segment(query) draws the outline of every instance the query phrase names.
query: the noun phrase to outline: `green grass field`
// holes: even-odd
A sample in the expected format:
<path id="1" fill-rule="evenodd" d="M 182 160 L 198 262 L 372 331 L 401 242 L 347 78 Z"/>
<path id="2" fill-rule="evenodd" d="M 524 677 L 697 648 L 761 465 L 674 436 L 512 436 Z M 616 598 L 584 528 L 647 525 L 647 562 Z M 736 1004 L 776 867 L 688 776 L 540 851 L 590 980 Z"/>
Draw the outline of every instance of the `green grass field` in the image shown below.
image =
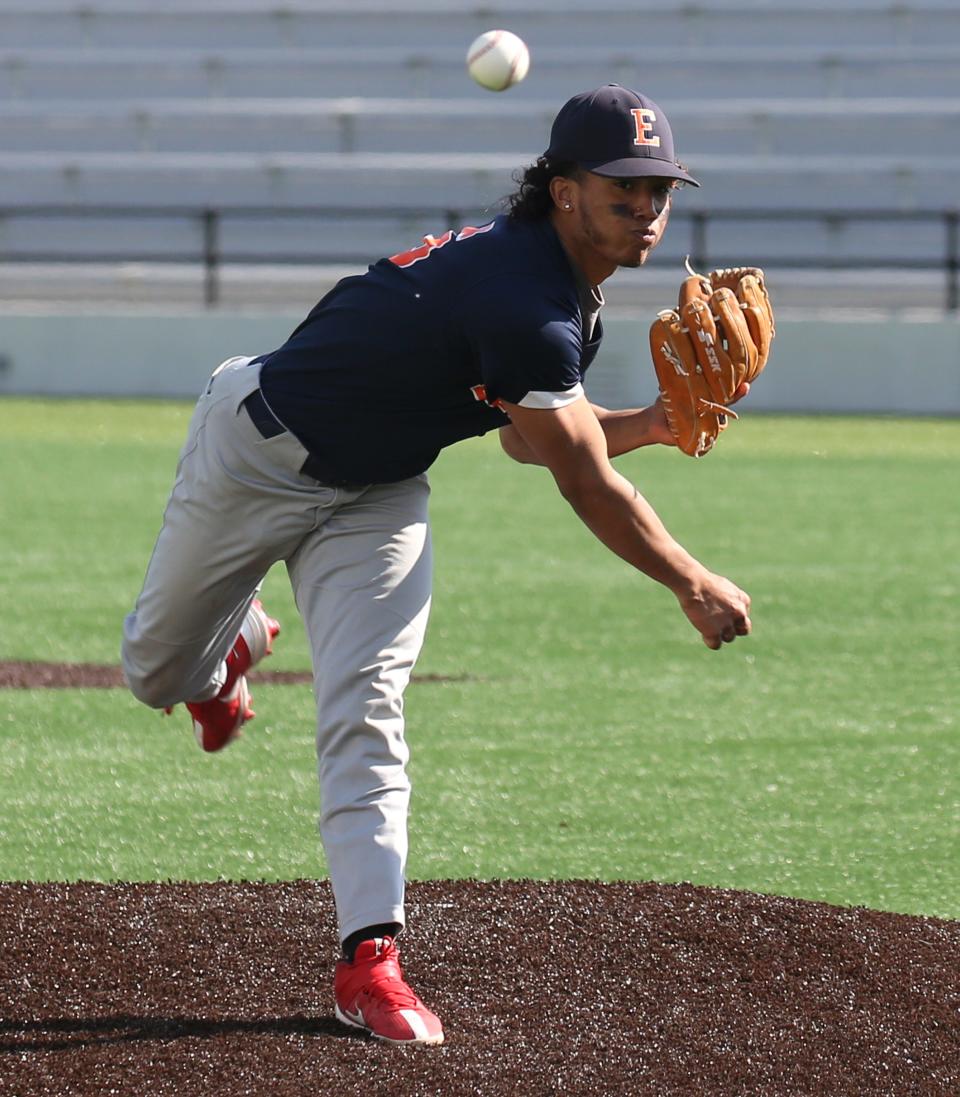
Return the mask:
<path id="1" fill-rule="evenodd" d="M 960 917 L 960 747 L 957 735 L 960 579 L 959 422 L 745 417 L 704 462 L 658 448 L 617 461 L 690 551 L 752 593 L 755 634 L 715 654 L 702 645 L 669 594 L 608 553 L 575 519 L 543 470 L 512 465 L 491 438 L 462 444 L 446 453 L 431 474 L 437 567 L 433 622 L 407 705 L 414 791 L 409 875 L 417 879 L 459 876 L 678 880 L 952 918 Z M 256 718 L 242 742 L 215 757 L 197 751 L 183 711 L 166 720 L 121 691 L 0 692 L 0 878 L 47 880 L 281 879 L 324 874 L 316 826 L 312 698 L 306 686 L 260 686 Z M 4 609 L 0 659 L 116 663 L 121 620 L 136 596 L 157 529 L 189 411 L 186 404 L 9 400 L 0 402 L 0 582 Z M 281 567 L 268 576 L 264 601 L 286 624 L 270 669 L 306 669 L 306 644 Z"/>

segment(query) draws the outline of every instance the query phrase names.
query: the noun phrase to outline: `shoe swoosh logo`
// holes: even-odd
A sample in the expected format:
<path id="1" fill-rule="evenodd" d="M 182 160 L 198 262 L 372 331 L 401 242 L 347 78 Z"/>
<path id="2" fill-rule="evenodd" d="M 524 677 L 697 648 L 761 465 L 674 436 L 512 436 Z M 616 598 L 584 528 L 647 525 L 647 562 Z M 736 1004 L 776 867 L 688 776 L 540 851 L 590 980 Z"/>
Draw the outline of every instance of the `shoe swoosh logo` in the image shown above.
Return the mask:
<path id="1" fill-rule="evenodd" d="M 362 1013 L 358 1008 L 355 1012 L 341 1007 L 344 1014 L 347 1018 L 360 1025 L 366 1028 L 366 1024 L 363 1017 Z"/>

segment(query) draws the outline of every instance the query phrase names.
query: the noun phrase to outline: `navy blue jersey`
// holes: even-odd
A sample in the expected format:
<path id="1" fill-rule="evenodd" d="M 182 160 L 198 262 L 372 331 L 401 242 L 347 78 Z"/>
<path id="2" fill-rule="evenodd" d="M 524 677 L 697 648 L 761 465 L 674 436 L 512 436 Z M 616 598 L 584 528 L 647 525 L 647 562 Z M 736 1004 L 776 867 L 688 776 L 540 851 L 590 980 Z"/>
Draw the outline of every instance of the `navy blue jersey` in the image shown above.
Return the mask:
<path id="1" fill-rule="evenodd" d="M 550 222 L 514 223 L 502 215 L 488 224 L 426 239 L 420 247 L 374 264 L 365 274 L 342 279 L 314 308 L 281 348 L 262 358 L 261 387 L 269 406 L 335 480 L 357 483 L 393 482 L 421 473 L 431 465 L 443 447 L 510 422 L 498 401 L 550 406 L 550 394 L 579 394 L 584 372 L 595 355 L 603 332 L 598 321 L 590 341 L 584 343 L 576 275 Z"/>

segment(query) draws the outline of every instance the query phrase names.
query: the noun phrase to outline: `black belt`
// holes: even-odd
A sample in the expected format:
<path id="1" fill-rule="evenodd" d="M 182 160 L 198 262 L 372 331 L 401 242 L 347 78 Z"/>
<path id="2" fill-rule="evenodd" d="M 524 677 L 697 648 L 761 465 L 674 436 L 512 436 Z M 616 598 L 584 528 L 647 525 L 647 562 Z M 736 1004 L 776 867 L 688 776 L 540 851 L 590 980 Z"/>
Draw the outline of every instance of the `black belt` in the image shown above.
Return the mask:
<path id="1" fill-rule="evenodd" d="M 287 429 L 274 414 L 269 407 L 261 391 L 257 389 L 244 400 L 243 404 L 251 420 L 265 440 L 285 433 Z M 353 483 L 328 475 L 320 462 L 311 453 L 301 467 L 300 471 L 316 480 L 324 486 L 353 490 L 358 490 L 368 485 Z"/>
<path id="2" fill-rule="evenodd" d="M 268 407 L 261 391 L 257 389 L 244 400 L 243 404 L 251 420 L 265 440 L 286 432 L 287 428 L 281 423 Z"/>

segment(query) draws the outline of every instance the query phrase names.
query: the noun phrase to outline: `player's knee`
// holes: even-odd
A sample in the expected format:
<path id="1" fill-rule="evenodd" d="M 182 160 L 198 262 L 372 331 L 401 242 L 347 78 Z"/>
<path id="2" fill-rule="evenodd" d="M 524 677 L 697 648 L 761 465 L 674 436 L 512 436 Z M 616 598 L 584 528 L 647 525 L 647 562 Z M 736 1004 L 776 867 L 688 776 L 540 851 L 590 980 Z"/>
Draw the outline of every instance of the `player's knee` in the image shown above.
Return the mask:
<path id="1" fill-rule="evenodd" d="M 127 658 L 123 658 L 123 672 L 126 683 L 131 692 L 136 699 L 149 707 L 158 709 L 171 706 L 181 700 L 168 675 L 155 671 L 147 671 Z"/>
<path id="2" fill-rule="evenodd" d="M 121 665 L 126 684 L 135 698 L 151 708 L 166 708 L 198 694 L 203 685 L 189 679 L 196 674 L 196 668 L 185 664 L 179 653 L 147 643 L 130 629 L 125 632 L 121 648 Z"/>

